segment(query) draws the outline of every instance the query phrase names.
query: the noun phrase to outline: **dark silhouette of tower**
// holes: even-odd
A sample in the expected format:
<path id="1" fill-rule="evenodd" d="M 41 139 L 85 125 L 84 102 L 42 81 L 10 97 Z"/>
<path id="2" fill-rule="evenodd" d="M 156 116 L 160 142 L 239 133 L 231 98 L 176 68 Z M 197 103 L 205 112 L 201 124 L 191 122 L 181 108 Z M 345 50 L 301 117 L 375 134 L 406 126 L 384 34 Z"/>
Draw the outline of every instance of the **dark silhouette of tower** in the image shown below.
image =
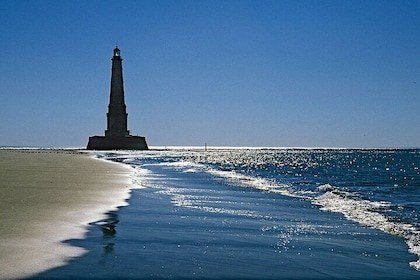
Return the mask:
<path id="1" fill-rule="evenodd" d="M 127 119 L 128 115 L 126 111 L 123 82 L 122 63 L 122 59 L 120 55 L 120 50 L 117 46 L 114 50 L 114 54 L 112 60 L 111 89 L 110 92 L 110 102 L 108 107 L 107 120 L 107 129 L 105 132 L 105 136 L 95 136 L 89 137 L 89 142 L 86 149 L 97 150 L 127 149 L 136 150 L 144 150 L 148 149 L 145 137 L 137 136 L 131 136 L 127 127 Z"/>
<path id="2" fill-rule="evenodd" d="M 117 46 L 114 50 L 114 55 L 112 59 L 112 72 L 111 81 L 110 102 L 108 107 L 107 120 L 107 129 L 105 132 L 105 136 L 128 136 L 129 132 L 127 129 L 127 118 L 126 107 L 124 99 L 123 77 L 122 72 L 122 59 L 120 55 L 120 51 Z"/>

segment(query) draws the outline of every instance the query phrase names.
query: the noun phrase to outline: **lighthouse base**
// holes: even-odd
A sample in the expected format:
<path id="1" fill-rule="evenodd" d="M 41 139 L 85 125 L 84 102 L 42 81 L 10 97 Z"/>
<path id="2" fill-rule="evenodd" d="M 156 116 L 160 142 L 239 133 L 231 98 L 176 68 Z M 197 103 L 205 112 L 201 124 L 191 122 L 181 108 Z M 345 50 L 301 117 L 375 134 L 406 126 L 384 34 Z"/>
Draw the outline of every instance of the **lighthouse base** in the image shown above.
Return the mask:
<path id="1" fill-rule="evenodd" d="M 139 136 L 93 136 L 89 137 L 89 141 L 87 147 L 88 150 L 148 150 L 148 148 L 145 137 Z"/>

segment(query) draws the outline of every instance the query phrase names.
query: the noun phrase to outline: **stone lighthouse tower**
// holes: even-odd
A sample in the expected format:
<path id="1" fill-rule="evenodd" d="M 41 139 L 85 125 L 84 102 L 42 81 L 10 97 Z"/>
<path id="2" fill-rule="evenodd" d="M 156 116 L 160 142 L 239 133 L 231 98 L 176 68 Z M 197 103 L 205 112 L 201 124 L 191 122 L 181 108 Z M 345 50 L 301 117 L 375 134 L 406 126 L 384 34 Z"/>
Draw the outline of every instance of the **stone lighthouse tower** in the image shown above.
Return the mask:
<path id="1" fill-rule="evenodd" d="M 108 107 L 107 120 L 107 129 L 105 132 L 105 136 L 128 136 L 129 132 L 127 129 L 127 118 L 126 107 L 124 97 L 123 79 L 122 70 L 122 59 L 120 55 L 120 51 L 117 46 L 114 50 L 114 55 L 112 59 L 112 72 L 111 81 L 110 102 Z"/>
<path id="2" fill-rule="evenodd" d="M 127 149 L 134 150 L 144 150 L 148 149 L 145 137 L 137 136 L 131 136 L 127 127 L 127 119 L 128 115 L 126 111 L 123 82 L 122 63 L 122 59 L 120 55 L 120 50 L 117 46 L 114 50 L 112 61 L 111 87 L 110 94 L 110 102 L 108 107 L 107 120 L 107 129 L 105 132 L 105 136 L 95 136 L 89 137 L 89 142 L 86 149 L 97 150 Z"/>

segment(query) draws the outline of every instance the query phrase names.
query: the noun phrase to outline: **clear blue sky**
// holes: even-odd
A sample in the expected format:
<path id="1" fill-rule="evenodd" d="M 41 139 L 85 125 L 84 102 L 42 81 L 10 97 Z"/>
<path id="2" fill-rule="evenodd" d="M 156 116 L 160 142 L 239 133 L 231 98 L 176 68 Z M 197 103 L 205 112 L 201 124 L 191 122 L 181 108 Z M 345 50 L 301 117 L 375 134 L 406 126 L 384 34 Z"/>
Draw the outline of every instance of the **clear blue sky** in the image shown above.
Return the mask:
<path id="1" fill-rule="evenodd" d="M 420 147 L 420 1 L 213 1 L 2 1 L 0 5 L 0 42 L 2 57 L 0 65 L 0 145 L 51 146 L 86 146 L 89 135 L 104 135 L 109 97 L 112 50 L 117 42 L 121 50 L 129 128 L 132 134 L 146 136 L 149 146 L 195 145 L 228 146 L 333 147 Z"/>

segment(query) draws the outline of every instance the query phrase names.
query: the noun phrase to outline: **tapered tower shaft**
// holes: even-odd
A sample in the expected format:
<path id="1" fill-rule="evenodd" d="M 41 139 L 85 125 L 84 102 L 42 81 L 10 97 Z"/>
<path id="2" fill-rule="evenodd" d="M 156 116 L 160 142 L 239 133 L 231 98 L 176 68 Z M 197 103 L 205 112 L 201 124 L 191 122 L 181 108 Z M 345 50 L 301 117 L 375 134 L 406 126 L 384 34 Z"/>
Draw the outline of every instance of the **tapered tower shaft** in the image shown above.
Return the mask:
<path id="1" fill-rule="evenodd" d="M 105 132 L 105 136 L 128 136 L 129 132 L 127 128 L 127 115 L 124 94 L 123 78 L 122 67 L 122 59 L 120 55 L 120 51 L 117 46 L 114 50 L 114 55 L 112 59 L 111 89 L 110 90 L 110 102 L 108 107 L 107 120 L 107 129 Z"/>

